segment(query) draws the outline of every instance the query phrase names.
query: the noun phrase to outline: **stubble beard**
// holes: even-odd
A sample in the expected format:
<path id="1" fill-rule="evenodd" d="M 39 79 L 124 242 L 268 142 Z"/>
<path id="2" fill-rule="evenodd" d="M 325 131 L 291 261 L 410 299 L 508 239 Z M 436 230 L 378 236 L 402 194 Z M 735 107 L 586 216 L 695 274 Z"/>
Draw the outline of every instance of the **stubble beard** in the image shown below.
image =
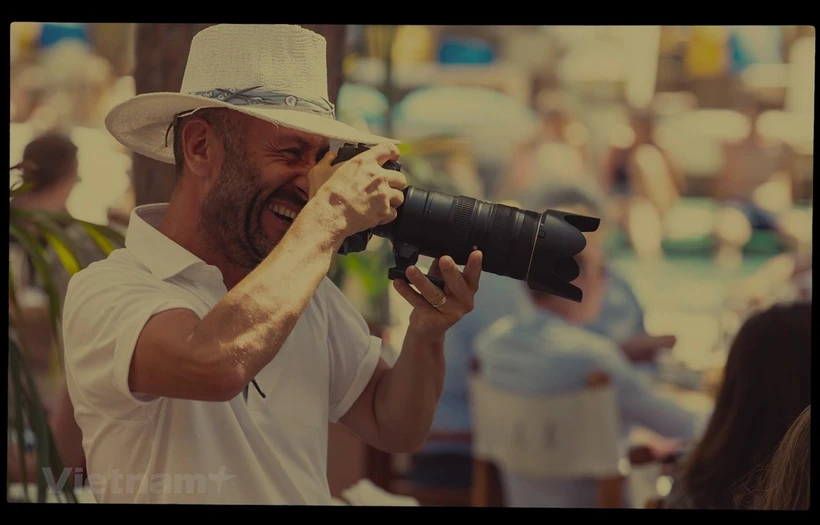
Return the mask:
<path id="1" fill-rule="evenodd" d="M 207 195 L 203 203 L 200 224 L 204 242 L 213 251 L 219 253 L 232 264 L 249 271 L 257 267 L 272 250 L 275 244 L 267 237 L 261 222 L 265 194 L 260 170 L 250 162 L 243 143 L 233 144 L 234 140 L 227 140 L 225 149 L 226 155 L 217 182 Z"/>

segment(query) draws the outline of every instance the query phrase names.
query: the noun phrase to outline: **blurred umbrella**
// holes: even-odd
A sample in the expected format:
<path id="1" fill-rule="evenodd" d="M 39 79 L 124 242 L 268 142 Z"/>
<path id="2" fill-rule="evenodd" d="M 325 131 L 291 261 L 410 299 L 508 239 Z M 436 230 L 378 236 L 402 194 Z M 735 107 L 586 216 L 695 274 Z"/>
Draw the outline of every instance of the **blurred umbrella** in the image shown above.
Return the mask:
<path id="1" fill-rule="evenodd" d="M 478 163 L 494 165 L 504 163 L 509 155 L 520 142 L 528 138 L 538 129 L 538 118 L 533 110 L 510 96 L 489 88 L 473 87 L 445 86 L 439 87 L 421 88 L 407 95 L 394 109 L 392 115 L 395 136 L 403 140 L 411 140 L 435 136 L 450 136 L 462 138 L 468 142 Z"/>
<path id="2" fill-rule="evenodd" d="M 338 96 L 337 105 L 340 120 L 354 126 L 366 125 L 367 130 L 373 133 L 380 134 L 385 132 L 385 116 L 389 110 L 387 97 L 380 91 L 372 87 L 354 83 L 346 83 L 341 86 Z"/>
<path id="3" fill-rule="evenodd" d="M 492 63 L 495 59 L 495 52 L 491 44 L 480 38 L 466 38 L 453 35 L 444 37 L 439 50 L 439 62 L 443 64 L 487 64 Z"/>
<path id="4" fill-rule="evenodd" d="M 48 48 L 56 44 L 69 40 L 79 41 L 86 44 L 90 44 L 88 33 L 87 23 L 44 23 L 41 28 L 39 39 L 39 46 L 42 48 Z"/>

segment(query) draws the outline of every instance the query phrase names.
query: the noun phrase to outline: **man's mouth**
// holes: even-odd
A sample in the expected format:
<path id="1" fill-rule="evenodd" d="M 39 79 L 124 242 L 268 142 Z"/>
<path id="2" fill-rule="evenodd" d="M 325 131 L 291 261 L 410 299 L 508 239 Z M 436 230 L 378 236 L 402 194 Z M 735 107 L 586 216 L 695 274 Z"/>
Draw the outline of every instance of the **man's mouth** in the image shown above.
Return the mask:
<path id="1" fill-rule="evenodd" d="M 278 218 L 284 222 L 288 224 L 292 224 L 299 212 L 293 208 L 287 207 L 281 204 L 275 203 L 269 205 L 269 210 Z"/>

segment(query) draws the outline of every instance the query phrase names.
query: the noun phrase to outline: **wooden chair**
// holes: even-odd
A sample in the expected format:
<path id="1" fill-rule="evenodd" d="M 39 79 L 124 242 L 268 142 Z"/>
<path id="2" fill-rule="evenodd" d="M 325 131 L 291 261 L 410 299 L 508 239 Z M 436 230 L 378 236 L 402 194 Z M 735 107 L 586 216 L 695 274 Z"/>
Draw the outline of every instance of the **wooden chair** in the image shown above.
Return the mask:
<path id="1" fill-rule="evenodd" d="M 620 433 L 619 411 L 614 389 L 610 387 L 608 377 L 602 373 L 596 372 L 589 375 L 586 388 L 582 392 L 552 397 L 529 397 L 506 392 L 489 385 L 475 373 L 470 381 L 470 388 L 473 428 L 474 480 L 472 490 L 472 504 L 479 507 L 504 506 L 505 500 L 498 474 L 499 468 L 534 477 L 593 478 L 598 480 L 598 508 L 621 508 L 626 473 L 618 448 Z"/>

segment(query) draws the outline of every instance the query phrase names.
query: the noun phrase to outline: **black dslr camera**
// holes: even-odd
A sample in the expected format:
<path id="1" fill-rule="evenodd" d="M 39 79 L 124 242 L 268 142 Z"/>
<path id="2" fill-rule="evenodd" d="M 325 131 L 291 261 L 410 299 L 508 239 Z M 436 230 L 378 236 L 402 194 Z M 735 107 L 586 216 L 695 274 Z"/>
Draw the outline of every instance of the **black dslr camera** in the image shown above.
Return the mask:
<path id="1" fill-rule="evenodd" d="M 404 202 L 397 210 L 397 218 L 391 222 L 346 238 L 338 253 L 343 255 L 365 250 L 373 234 L 391 241 L 396 265 L 387 272 L 389 280 L 399 278 L 409 282 L 404 270 L 416 263 L 420 255 L 436 258 L 450 255 L 458 265 L 465 265 L 470 253 L 477 249 L 483 252 L 483 271 L 524 281 L 534 290 L 581 302 L 582 291 L 570 283 L 578 277 L 580 270 L 573 257 L 585 248 L 586 240 L 582 232 L 596 231 L 601 219 L 553 210 L 534 212 L 500 204 L 494 204 L 464 196 L 456 196 L 409 186 L 403 190 Z M 338 152 L 333 164 L 348 160 L 369 148 L 362 145 L 345 144 Z M 382 167 L 400 171 L 401 163 L 390 161 Z M 445 285 L 440 279 L 430 279 L 441 288 Z"/>

